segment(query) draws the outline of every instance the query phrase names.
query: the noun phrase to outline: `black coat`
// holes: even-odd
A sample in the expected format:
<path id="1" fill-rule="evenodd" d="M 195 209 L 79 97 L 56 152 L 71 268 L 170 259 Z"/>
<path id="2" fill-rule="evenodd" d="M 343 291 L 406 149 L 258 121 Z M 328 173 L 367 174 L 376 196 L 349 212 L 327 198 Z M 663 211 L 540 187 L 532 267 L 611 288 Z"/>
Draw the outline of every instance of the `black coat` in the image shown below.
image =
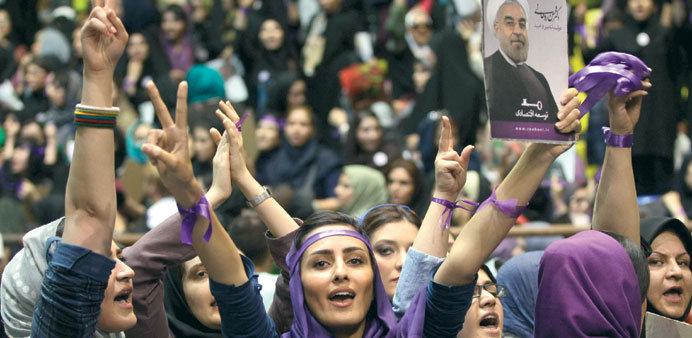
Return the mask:
<path id="1" fill-rule="evenodd" d="M 558 107 L 554 99 L 549 85 L 544 75 L 527 65 L 528 69 L 523 73 L 520 68 L 510 65 L 499 50 L 484 60 L 487 77 L 486 91 L 487 95 L 490 115 L 493 120 L 524 122 L 548 122 L 553 123 L 557 122 Z M 515 116 L 517 111 L 529 112 L 532 110 L 541 115 L 548 114 L 547 120 L 529 117 Z M 525 99 L 528 104 L 542 103 L 538 107 L 521 106 Z"/>
<path id="2" fill-rule="evenodd" d="M 602 40 L 593 56 L 598 52 L 611 51 L 623 52 L 637 56 L 652 69 L 651 77 L 652 87 L 648 90 L 648 95 L 643 99 L 640 117 L 635 129 L 634 136 L 633 156 L 656 156 L 672 160 L 676 131 L 676 123 L 682 119 L 682 113 L 680 108 L 679 95 L 676 95 L 676 77 L 679 67 L 678 47 L 673 31 L 664 28 L 660 25 L 658 16 L 652 16 L 647 22 L 639 23 L 628 16 L 623 28 L 613 31 L 607 39 Z M 649 37 L 649 44 L 641 47 L 637 42 L 637 36 L 641 33 L 646 33 Z"/>

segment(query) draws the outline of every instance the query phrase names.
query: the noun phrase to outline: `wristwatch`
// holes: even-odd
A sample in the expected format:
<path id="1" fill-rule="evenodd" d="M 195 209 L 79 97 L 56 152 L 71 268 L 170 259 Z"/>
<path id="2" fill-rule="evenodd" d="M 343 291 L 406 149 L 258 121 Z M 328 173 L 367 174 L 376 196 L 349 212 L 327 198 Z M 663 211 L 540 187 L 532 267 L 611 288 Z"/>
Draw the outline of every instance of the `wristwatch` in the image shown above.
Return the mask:
<path id="1" fill-rule="evenodd" d="M 272 197 L 272 193 L 270 189 L 266 186 L 263 186 L 264 191 L 247 202 L 250 207 L 254 208 L 256 207 L 267 199 Z"/>

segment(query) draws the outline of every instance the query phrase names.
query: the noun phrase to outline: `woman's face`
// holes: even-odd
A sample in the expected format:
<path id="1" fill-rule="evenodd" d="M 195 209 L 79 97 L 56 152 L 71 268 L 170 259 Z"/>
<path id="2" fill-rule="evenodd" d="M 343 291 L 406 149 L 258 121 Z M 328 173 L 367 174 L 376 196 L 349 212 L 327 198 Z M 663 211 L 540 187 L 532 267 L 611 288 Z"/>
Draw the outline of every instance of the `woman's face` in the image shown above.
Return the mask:
<path id="1" fill-rule="evenodd" d="M 644 21 L 648 20 L 653 13 L 655 8 L 654 0 L 629 0 L 627 6 L 629 12 L 635 20 L 640 21 Z"/>
<path id="2" fill-rule="evenodd" d="M 19 137 L 24 140 L 30 140 L 37 144 L 41 145 L 45 145 L 45 138 L 43 129 L 39 123 L 33 121 L 22 126 Z"/>
<path id="3" fill-rule="evenodd" d="M 257 147 L 260 152 L 264 152 L 269 151 L 275 148 L 279 145 L 280 140 L 279 135 L 279 127 L 276 123 L 269 121 L 260 120 L 257 126 L 256 131 L 256 139 Z"/>
<path id="4" fill-rule="evenodd" d="M 186 301 L 192 313 L 199 322 L 209 328 L 220 330 L 221 326 L 221 321 L 218 307 L 215 300 L 210 291 L 208 274 L 199 257 L 194 258 L 185 262 L 183 266 L 182 286 Z"/>
<path id="5" fill-rule="evenodd" d="M 341 206 L 344 206 L 351 202 L 353 198 L 354 190 L 349 178 L 346 174 L 342 173 L 339 178 L 337 186 L 334 188 L 334 192 Z"/>
<path id="6" fill-rule="evenodd" d="M 388 297 L 392 300 L 396 289 L 402 268 L 407 255 L 408 248 L 412 246 L 418 232 L 418 228 L 413 224 L 404 220 L 383 225 L 373 232 L 370 237 L 375 257 L 383 284 Z"/>
<path id="7" fill-rule="evenodd" d="M 301 280 L 304 291 L 305 301 L 312 315 L 325 327 L 331 332 L 353 332 L 365 324 L 366 317 L 374 298 L 374 273 L 371 263 L 371 258 L 366 244 L 356 238 L 348 236 L 333 236 L 319 240 L 306 249 L 301 260 Z M 351 226 L 339 225 L 332 225 L 319 228 L 308 234 L 307 238 L 315 233 L 327 230 L 342 229 L 353 230 Z"/>
<path id="8" fill-rule="evenodd" d="M 291 85 L 287 94 L 287 105 L 289 108 L 298 106 L 305 105 L 306 101 L 306 84 L 304 80 L 301 79 L 294 81 Z"/>
<path id="9" fill-rule="evenodd" d="M 356 130 L 356 141 L 364 151 L 369 152 L 373 152 L 377 150 L 380 145 L 382 136 L 382 132 L 380 128 L 378 120 L 375 117 L 369 116 L 361 120 Z"/>
<path id="10" fill-rule="evenodd" d="M 51 106 L 61 108 L 65 103 L 65 98 L 66 94 L 65 92 L 65 88 L 59 86 L 54 82 L 50 82 L 46 87 L 46 94 L 51 102 Z"/>
<path id="11" fill-rule="evenodd" d="M 482 289 L 480 296 L 473 298 L 469 309 L 466 314 L 462 331 L 456 336 L 460 338 L 497 337 L 498 338 L 502 337 L 503 319 L 503 311 L 500 300 L 484 289 Z M 481 285 L 493 282 L 484 270 L 478 270 L 478 279 L 476 285 Z"/>
<path id="12" fill-rule="evenodd" d="M 262 24 L 260 28 L 259 34 L 259 38 L 261 42 L 265 49 L 271 51 L 277 50 L 282 47 L 283 42 L 284 34 L 283 30 L 278 21 L 271 19 L 266 19 Z"/>
<path id="13" fill-rule="evenodd" d="M 36 91 L 44 89 L 47 73 L 47 71 L 34 63 L 30 63 L 26 69 L 25 80 L 27 85 L 31 91 Z"/>
<path id="14" fill-rule="evenodd" d="M 409 29 L 414 39 L 419 45 L 423 45 L 428 43 L 432 35 L 432 28 L 430 24 L 429 19 L 426 13 L 421 10 L 416 10 L 413 19 L 413 24 Z"/>
<path id="15" fill-rule="evenodd" d="M 682 317 L 692 297 L 692 272 L 690 268 L 690 256 L 685 250 L 683 243 L 676 234 L 670 231 L 665 231 L 657 236 L 651 244 L 653 253 L 647 258 L 650 272 L 650 286 L 647 295 L 648 302 L 661 312 L 664 316 L 672 318 Z"/>
<path id="16" fill-rule="evenodd" d="M 144 61 L 148 58 L 149 54 L 149 47 L 146 39 L 143 34 L 139 33 L 135 33 L 130 36 L 128 43 L 127 51 L 128 57 L 132 60 Z"/>
<path id="17" fill-rule="evenodd" d="M 313 136 L 314 128 L 309 113 L 302 109 L 294 109 L 287 117 L 285 129 L 285 133 L 287 140 L 292 146 L 297 147 L 305 145 Z"/>
<path id="18" fill-rule="evenodd" d="M 137 320 L 133 310 L 132 297 L 134 271 L 122 261 L 122 255 L 121 251 L 116 244 L 112 241 L 111 250 L 111 259 L 115 259 L 116 263 L 111 273 L 101 306 L 101 313 L 98 320 L 98 328 L 107 332 L 120 332 L 130 328 L 136 324 Z"/>
<path id="19" fill-rule="evenodd" d="M 28 164 L 30 155 L 30 150 L 29 146 L 20 146 L 15 148 L 12 154 L 11 163 L 11 172 L 14 174 L 20 174 L 24 172 L 28 168 Z"/>
<path id="20" fill-rule="evenodd" d="M 389 172 L 388 178 L 388 183 L 387 187 L 391 203 L 403 205 L 407 205 L 411 202 L 415 189 L 415 185 L 413 177 L 411 177 L 407 170 L 401 167 L 396 167 Z"/>
<path id="21" fill-rule="evenodd" d="M 186 24 L 184 20 L 179 20 L 176 16 L 174 12 L 170 11 L 163 12 L 161 27 L 167 40 L 172 41 L 176 41 L 180 39 L 183 35 L 185 29 Z"/>
<path id="22" fill-rule="evenodd" d="M 199 163 L 208 162 L 212 161 L 214 155 L 216 151 L 216 146 L 211 137 L 208 131 L 201 127 L 195 127 L 193 131 L 195 157 Z"/>

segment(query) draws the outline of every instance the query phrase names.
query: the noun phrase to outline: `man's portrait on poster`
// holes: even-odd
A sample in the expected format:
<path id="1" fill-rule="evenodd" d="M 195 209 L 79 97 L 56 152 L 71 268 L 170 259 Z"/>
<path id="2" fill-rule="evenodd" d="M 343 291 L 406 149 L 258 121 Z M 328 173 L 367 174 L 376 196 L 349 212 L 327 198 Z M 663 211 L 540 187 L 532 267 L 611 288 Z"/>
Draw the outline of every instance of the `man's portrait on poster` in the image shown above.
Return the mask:
<path id="1" fill-rule="evenodd" d="M 530 8 L 527 0 L 488 0 L 485 10 L 487 39 L 496 39 L 498 47 L 497 51 L 485 57 L 484 61 L 486 77 L 486 89 L 491 120 L 521 122 L 535 122 L 556 123 L 558 108 L 548 80 L 543 74 L 528 64 L 529 49 L 532 44 L 546 53 L 550 54 L 554 52 L 542 45 L 544 41 L 532 41 L 530 31 Z M 560 9 L 556 5 L 554 9 L 540 9 L 537 4 L 536 12 L 537 18 L 543 18 L 545 22 L 559 21 Z"/>

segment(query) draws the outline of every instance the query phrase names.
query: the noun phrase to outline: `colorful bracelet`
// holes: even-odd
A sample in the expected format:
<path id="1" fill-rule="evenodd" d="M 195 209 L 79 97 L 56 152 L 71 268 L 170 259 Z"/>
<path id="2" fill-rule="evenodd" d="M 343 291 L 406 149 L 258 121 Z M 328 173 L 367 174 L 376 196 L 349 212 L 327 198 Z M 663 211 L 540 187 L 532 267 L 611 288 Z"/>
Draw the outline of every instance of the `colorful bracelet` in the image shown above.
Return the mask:
<path id="1" fill-rule="evenodd" d="M 473 211 L 467 208 L 459 203 L 464 203 L 473 206 L 477 207 L 478 203 L 472 201 L 464 200 L 459 200 L 455 202 L 434 197 L 432 197 L 432 201 L 445 207 L 445 209 L 441 215 L 439 221 L 440 230 L 449 229 L 451 225 L 451 219 L 454 209 L 463 209 L 473 213 Z M 445 220 L 445 214 L 447 215 Z"/>
<path id="2" fill-rule="evenodd" d="M 208 242 L 212 233 L 212 228 L 209 203 L 204 195 L 197 203 L 190 208 L 185 208 L 179 205 L 177 205 L 179 212 L 182 216 L 181 233 L 181 241 L 185 244 L 192 244 L 192 233 L 197 220 L 198 215 L 208 219 L 208 227 L 203 237 L 204 241 Z"/>
<path id="3" fill-rule="evenodd" d="M 624 148 L 631 148 L 633 145 L 633 134 L 624 135 L 620 135 L 612 133 L 608 127 L 602 127 L 603 132 L 605 136 L 605 143 L 610 146 Z"/>
<path id="4" fill-rule="evenodd" d="M 512 199 L 498 200 L 496 195 L 497 185 L 493 190 L 491 196 L 482 203 L 478 208 L 476 212 L 479 212 L 487 206 L 491 204 L 495 205 L 498 209 L 505 217 L 510 218 L 515 218 L 519 217 L 529 204 L 522 206 L 517 205 L 518 201 L 517 199 Z"/>
<path id="5" fill-rule="evenodd" d="M 75 108 L 74 117 L 74 124 L 78 126 L 101 128 L 115 128 L 117 117 L 120 111 L 118 107 L 97 107 L 80 104 L 77 104 Z"/>

